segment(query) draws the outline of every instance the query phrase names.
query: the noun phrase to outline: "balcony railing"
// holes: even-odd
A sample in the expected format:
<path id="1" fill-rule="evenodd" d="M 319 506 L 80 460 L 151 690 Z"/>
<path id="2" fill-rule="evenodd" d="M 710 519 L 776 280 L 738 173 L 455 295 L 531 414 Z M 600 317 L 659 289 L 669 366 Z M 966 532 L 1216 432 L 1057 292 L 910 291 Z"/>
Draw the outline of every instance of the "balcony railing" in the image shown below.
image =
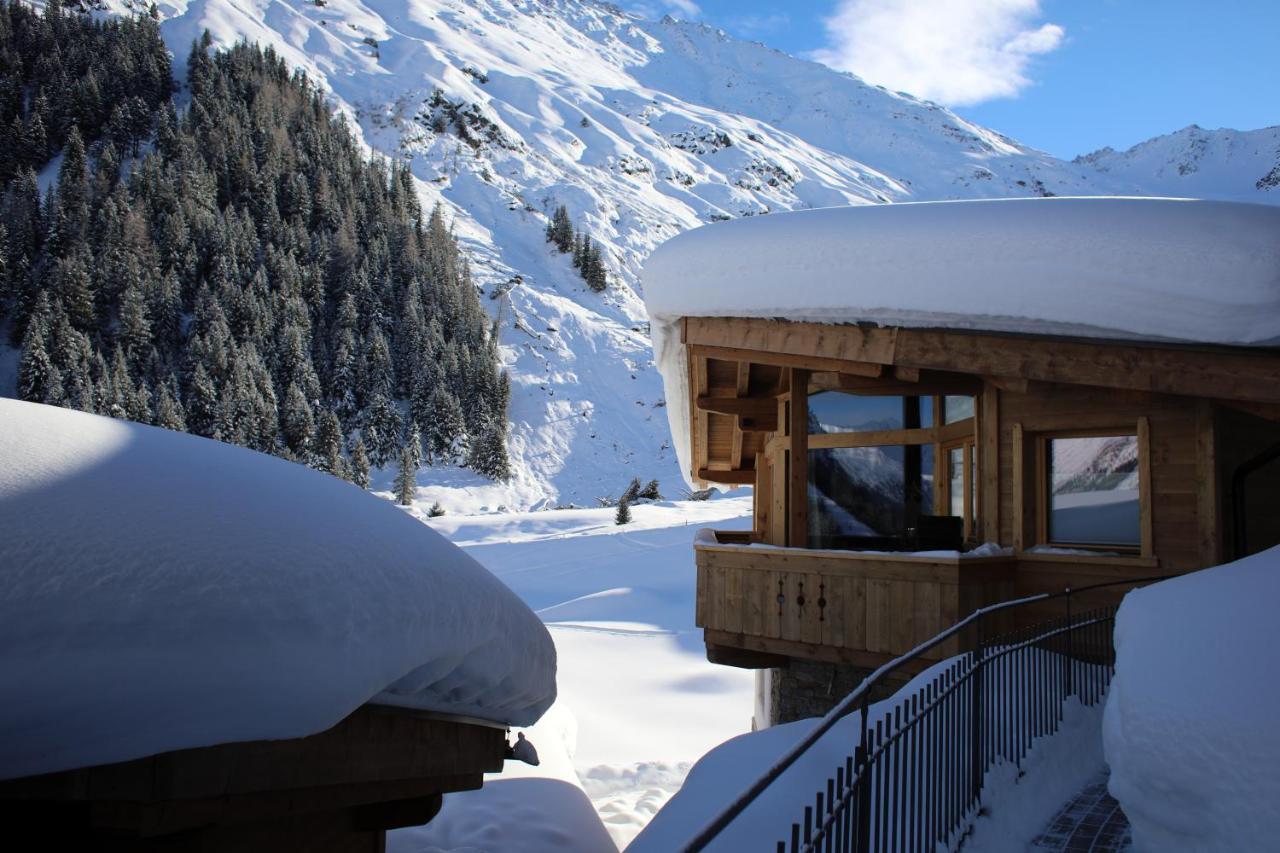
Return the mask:
<path id="1" fill-rule="evenodd" d="M 781 548 L 728 541 L 725 533 L 696 543 L 697 583 L 696 623 L 704 629 L 708 645 L 809 658 L 816 656 L 872 668 L 916 647 L 977 608 L 1013 598 L 1016 561 L 1012 556 L 977 557 Z M 959 636 L 926 652 L 926 660 L 956 655 L 967 637 Z"/>
<path id="2" fill-rule="evenodd" d="M 1020 765 L 1035 739 L 1058 731 L 1066 698 L 1075 697 L 1082 705 L 1094 705 L 1104 698 L 1115 666 L 1112 634 L 1115 606 L 1072 611 L 1098 589 L 1137 586 L 1164 578 L 1141 578 L 1034 596 L 982 608 L 914 649 L 879 668 L 823 718 L 820 724 L 713 820 L 684 849 L 690 853 L 703 850 L 754 801 L 843 718 L 860 710 L 860 737 L 840 766 L 826 780 L 814 780 L 815 796 L 790 827 L 777 827 L 777 851 L 928 851 L 940 844 L 950 847 L 969 826 L 979 806 L 987 771 L 1000 760 Z M 873 692 L 903 670 L 909 670 L 932 652 L 969 631 L 976 639 L 971 649 L 933 665 L 936 670 L 920 687 L 897 697 L 892 707 L 878 719 L 869 719 Z M 994 627 L 1009 624 L 1009 611 L 1035 604 L 1038 611 L 1050 603 L 1062 608 L 1061 616 L 1008 632 Z"/>

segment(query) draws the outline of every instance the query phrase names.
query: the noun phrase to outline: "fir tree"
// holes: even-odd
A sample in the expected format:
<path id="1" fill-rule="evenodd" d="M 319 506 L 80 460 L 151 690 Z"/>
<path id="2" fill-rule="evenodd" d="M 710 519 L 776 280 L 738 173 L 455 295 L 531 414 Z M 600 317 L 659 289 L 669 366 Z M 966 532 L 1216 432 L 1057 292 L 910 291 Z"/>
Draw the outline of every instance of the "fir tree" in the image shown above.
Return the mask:
<path id="1" fill-rule="evenodd" d="M 322 411 L 319 417 L 315 443 L 314 464 L 318 469 L 337 476 L 342 476 L 346 470 L 345 460 L 342 455 L 342 438 L 341 427 L 336 415 L 331 411 Z"/>
<path id="2" fill-rule="evenodd" d="M 48 304 L 42 293 L 36 310 L 28 324 L 19 364 L 18 385 L 19 396 L 26 401 L 46 403 L 56 403 L 61 397 L 61 377 L 49 354 Z"/>
<path id="3" fill-rule="evenodd" d="M 630 503 L 625 497 L 618 502 L 615 517 L 615 525 L 624 525 L 631 522 Z"/>
<path id="4" fill-rule="evenodd" d="M 509 460 L 506 449 L 506 425 L 504 421 L 494 423 L 487 427 L 473 443 L 467 458 L 468 467 L 484 476 L 496 481 L 507 481 L 511 474 Z"/>
<path id="5" fill-rule="evenodd" d="M 567 208 L 563 205 L 559 205 L 555 210 L 546 232 L 548 241 L 554 244 L 561 253 L 568 253 L 574 251 L 575 233 Z"/>
<path id="6" fill-rule="evenodd" d="M 351 481 L 356 485 L 367 490 L 370 486 L 370 462 L 361 436 L 357 435 L 352 443 L 350 450 L 350 461 Z"/>
<path id="7" fill-rule="evenodd" d="M 394 486 L 397 502 L 403 506 L 411 506 L 416 490 L 416 478 L 417 468 L 414 463 L 413 456 L 407 444 L 402 449 L 400 454 L 398 472 L 394 482 Z"/>
<path id="8" fill-rule="evenodd" d="M 500 372 L 493 332 L 442 209 L 421 210 L 406 167 L 365 160 L 348 128 L 330 112 L 320 91 L 275 54 L 247 45 L 213 52 L 208 36 L 193 45 L 188 64 L 189 106 L 180 119 L 172 101 L 172 72 L 155 20 L 145 17 L 107 22 L 47 7 L 43 15 L 10 0 L 0 0 L 0 306 L 20 356 L 21 391 L 49 402 L 158 423 L 334 469 L 346 464 L 326 414 L 337 416 L 339 442 L 351 446 L 350 476 L 368 483 L 369 454 L 379 466 L 396 457 L 416 426 L 433 462 L 473 461 L 476 470 L 506 477 L 505 425 L 510 381 Z M 36 174 L 58 150 L 64 153 L 56 184 L 43 206 Z M 554 217 L 559 240 L 572 242 L 567 210 Z"/>
<path id="9" fill-rule="evenodd" d="M 183 432 L 187 431 L 187 426 L 180 401 L 167 383 L 160 387 L 157 399 L 155 415 L 155 425 L 168 429 Z"/>
<path id="10" fill-rule="evenodd" d="M 619 503 L 626 502 L 631 503 L 637 500 L 640 496 L 642 487 L 639 478 L 633 478 L 628 485 L 619 499 Z"/>

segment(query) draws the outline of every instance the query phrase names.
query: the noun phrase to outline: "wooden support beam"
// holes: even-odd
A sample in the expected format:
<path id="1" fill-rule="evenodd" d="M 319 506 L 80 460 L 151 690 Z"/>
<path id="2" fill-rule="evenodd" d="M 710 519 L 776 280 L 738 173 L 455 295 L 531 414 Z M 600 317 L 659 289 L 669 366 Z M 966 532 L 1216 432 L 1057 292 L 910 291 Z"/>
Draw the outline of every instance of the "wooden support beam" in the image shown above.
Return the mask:
<path id="1" fill-rule="evenodd" d="M 878 377 L 884 374 L 884 366 L 880 364 L 840 359 L 808 357 L 776 352 L 760 351 L 732 347 L 695 344 L 689 348 L 701 357 L 735 361 L 747 360 L 752 363 L 782 367 L 801 367 L 809 369 L 832 371 L 861 376 Z"/>
<path id="2" fill-rule="evenodd" d="M 986 376 L 986 381 L 1001 390 L 1017 394 L 1026 394 L 1030 391 L 1031 381 L 1025 378 Z"/>
<path id="3" fill-rule="evenodd" d="M 910 383 L 916 383 L 920 381 L 921 372 L 919 368 L 900 366 L 894 367 L 894 376 L 899 380 Z"/>
<path id="4" fill-rule="evenodd" d="M 1143 416 L 1138 419 L 1137 434 L 1139 453 L 1139 469 L 1140 553 L 1142 557 L 1154 557 L 1154 534 L 1152 496 L 1153 492 L 1152 477 L 1152 455 L 1149 417 Z"/>
<path id="5" fill-rule="evenodd" d="M 754 485 L 756 474 L 754 470 L 746 469 L 718 470 L 703 467 L 697 470 L 697 478 L 701 481 L 735 485 Z"/>
<path id="6" fill-rule="evenodd" d="M 757 415 L 751 416 L 742 415 L 735 418 L 735 428 L 739 434 L 749 432 L 768 433 L 777 431 L 778 427 L 777 415 L 775 411 L 762 416 Z"/>
<path id="7" fill-rule="evenodd" d="M 808 503 L 808 370 L 791 368 L 791 394 L 788 429 L 791 445 L 788 491 L 788 547 L 807 548 Z"/>
<path id="8" fill-rule="evenodd" d="M 1222 505 L 1218 469 L 1219 465 L 1216 416 L 1212 403 L 1202 400 L 1197 402 L 1196 421 L 1196 492 L 1199 560 L 1203 567 L 1218 565 L 1224 558 L 1223 550 Z"/>
<path id="9" fill-rule="evenodd" d="M 707 412 L 700 410 L 695 406 L 690 405 L 690 416 L 693 441 L 692 466 L 695 470 L 708 464 L 708 445 L 709 418 Z M 698 355 L 689 348 L 690 374 L 689 392 L 692 402 L 708 388 L 708 365 L 707 358 Z M 705 489 L 705 480 L 695 484 Z"/>
<path id="10" fill-rule="evenodd" d="M 776 399 L 771 397 L 754 398 L 750 397 L 727 397 L 700 395 L 695 400 L 697 410 L 729 415 L 738 415 L 752 418 L 776 416 Z"/>
<path id="11" fill-rule="evenodd" d="M 735 418 L 731 442 L 730 460 L 734 468 L 743 468 L 744 418 Z M 736 396 L 745 398 L 749 396 L 750 376 L 750 362 L 738 362 L 736 381 Z M 773 423 L 776 429 L 776 416 Z M 752 423 L 748 418 L 747 424 Z"/>

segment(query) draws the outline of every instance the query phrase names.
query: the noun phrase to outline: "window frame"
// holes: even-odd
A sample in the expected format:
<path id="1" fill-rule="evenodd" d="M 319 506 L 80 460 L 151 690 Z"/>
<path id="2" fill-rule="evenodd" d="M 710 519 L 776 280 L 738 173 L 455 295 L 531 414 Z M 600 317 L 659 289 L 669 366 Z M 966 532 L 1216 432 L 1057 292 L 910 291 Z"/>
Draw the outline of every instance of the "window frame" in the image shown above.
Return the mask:
<path id="1" fill-rule="evenodd" d="M 1034 461 L 1030 479 L 1034 490 L 1034 546 L 1069 549 L 1132 557 L 1152 557 L 1152 520 L 1151 473 L 1149 424 L 1146 417 L 1111 427 L 1038 431 L 1032 434 Z M 1115 438 L 1134 437 L 1137 442 L 1137 459 L 1139 515 L 1138 545 L 1084 543 L 1051 539 L 1049 519 L 1052 487 L 1049 463 L 1049 442 L 1056 439 L 1085 438 Z"/>
<path id="2" fill-rule="evenodd" d="M 962 449 L 962 476 L 963 504 L 961 517 L 963 521 L 965 539 L 970 542 L 974 539 L 977 526 L 976 510 L 978 502 L 977 492 L 980 478 L 976 469 L 977 461 L 977 443 L 975 434 L 939 444 L 935 452 L 936 514 L 951 514 L 951 461 L 950 452 L 956 449 Z"/>
<path id="3" fill-rule="evenodd" d="M 806 454 L 816 450 L 844 448 L 901 446 L 931 446 L 933 454 L 932 507 L 934 515 L 950 515 L 949 491 L 950 460 L 948 451 L 956 447 L 964 447 L 964 510 L 961 516 L 965 542 L 973 542 L 980 527 L 976 512 L 982 501 L 979 440 L 981 393 L 954 395 L 972 397 L 974 401 L 974 415 L 945 424 L 945 393 L 932 393 L 926 388 L 921 388 L 921 393 L 912 394 L 900 386 L 877 394 L 871 387 L 864 390 L 826 388 L 806 393 L 806 412 L 810 400 L 821 393 L 839 393 L 857 396 L 930 398 L 931 421 L 916 428 L 853 431 L 836 433 L 807 433 Z"/>

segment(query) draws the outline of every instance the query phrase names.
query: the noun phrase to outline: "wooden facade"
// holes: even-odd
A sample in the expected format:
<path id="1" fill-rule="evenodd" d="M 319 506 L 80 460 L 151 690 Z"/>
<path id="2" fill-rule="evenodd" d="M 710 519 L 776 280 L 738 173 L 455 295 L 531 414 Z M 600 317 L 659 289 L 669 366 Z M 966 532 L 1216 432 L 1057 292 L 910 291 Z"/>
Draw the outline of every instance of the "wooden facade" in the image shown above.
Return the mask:
<path id="1" fill-rule="evenodd" d="M 907 650 L 985 603 L 1115 580 L 1180 573 L 1211 566 L 1280 542 L 1280 524 L 1273 509 L 1280 494 L 1280 461 L 1268 462 L 1270 452 L 1280 456 L 1280 350 L 1197 346 L 729 318 L 687 318 L 682 322 L 690 382 L 690 472 L 697 481 L 754 485 L 754 529 L 697 544 L 698 616 L 712 660 L 763 668 L 794 658 L 874 667 Z M 810 458 L 823 448 L 927 447 L 933 461 L 931 513 L 961 518 L 965 543 L 1003 545 L 1002 557 L 922 556 L 812 547 Z M 1056 442 L 1089 437 L 1125 438 L 1136 448 L 1137 516 L 1133 542 L 1105 548 L 1060 541 L 1051 530 L 1048 450 Z M 932 400 L 928 418 L 887 429 L 822 432 L 809 423 L 812 396 L 826 391 Z M 943 416 L 944 399 L 972 398 L 972 413 L 959 420 Z M 1245 499 L 1238 481 L 1245 469 L 1252 472 Z"/>
<path id="2" fill-rule="evenodd" d="M 153 851 L 160 853 L 305 850 L 320 853 L 383 853 L 386 829 L 427 823 L 440 811 L 443 793 L 480 788 L 484 773 L 501 771 L 507 747 L 504 726 L 451 719 L 398 708 L 366 705 L 329 730 L 305 738 L 237 743 L 171 752 L 132 761 L 0 782 L 0 809 L 10 838 L 39 837 L 41 849 L 96 851 Z"/>

